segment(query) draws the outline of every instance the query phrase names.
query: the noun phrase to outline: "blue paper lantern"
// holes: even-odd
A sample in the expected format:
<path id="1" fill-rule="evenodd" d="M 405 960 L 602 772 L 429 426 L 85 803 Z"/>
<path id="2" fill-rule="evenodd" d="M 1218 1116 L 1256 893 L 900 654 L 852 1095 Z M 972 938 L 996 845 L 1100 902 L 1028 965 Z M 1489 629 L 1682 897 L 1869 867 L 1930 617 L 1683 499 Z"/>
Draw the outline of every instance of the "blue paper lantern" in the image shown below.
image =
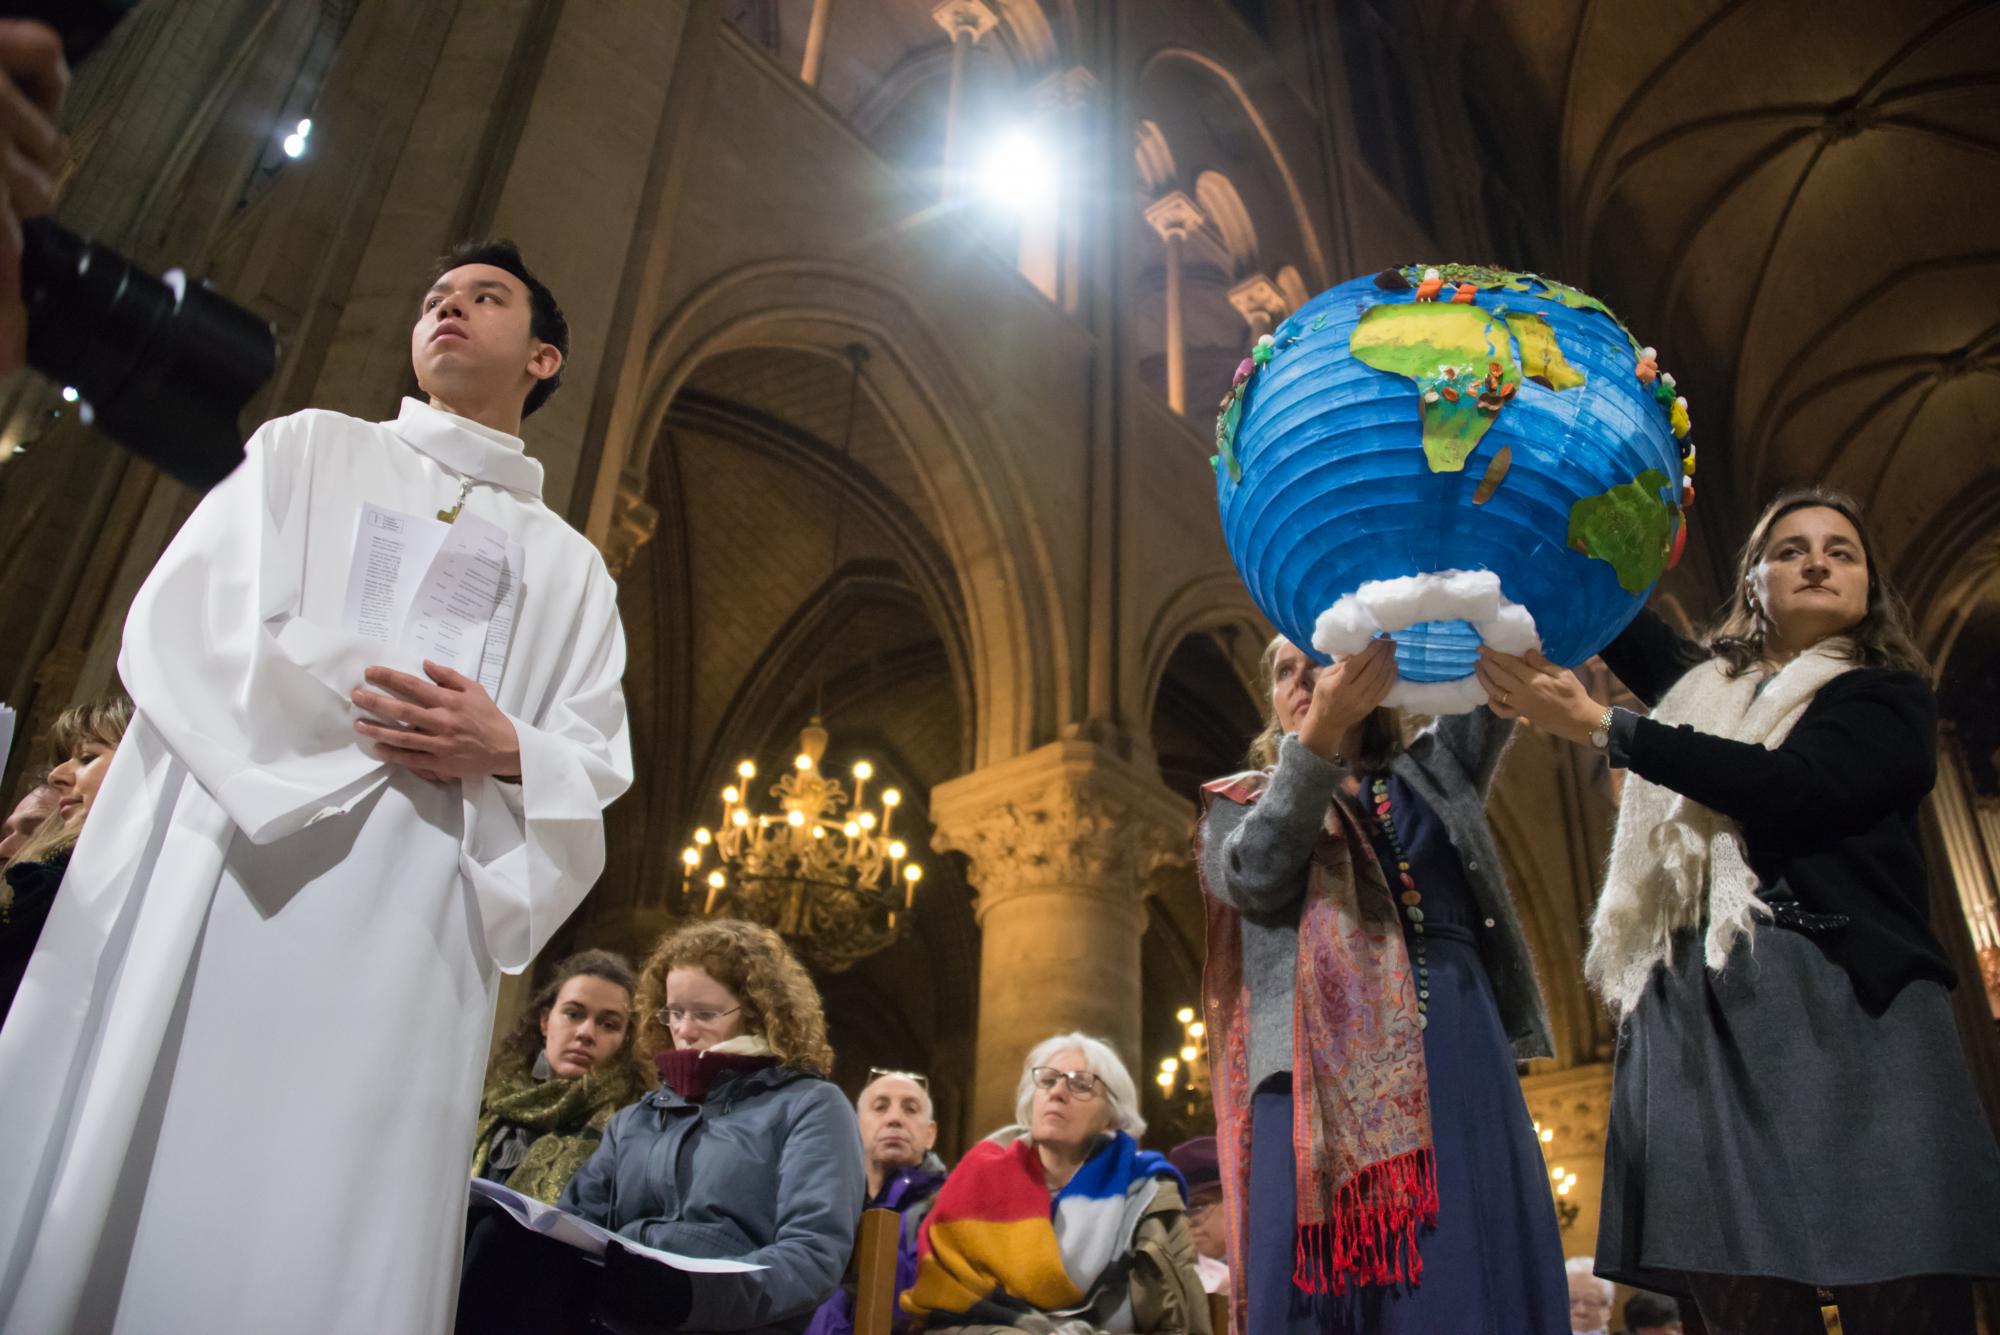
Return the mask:
<path id="1" fill-rule="evenodd" d="M 1356 652 L 1378 633 L 1396 636 L 1399 679 L 1389 703 L 1426 712 L 1459 712 L 1484 702 L 1472 673 L 1481 641 L 1517 654 L 1536 644 L 1551 661 L 1573 667 L 1601 649 L 1631 620 L 1684 545 L 1694 459 L 1685 404 L 1654 358 L 1597 299 L 1534 275 L 1474 266 L 1413 266 L 1347 282 L 1314 298 L 1265 337 L 1240 369 L 1217 425 L 1218 496 L 1226 544 L 1257 605 L 1289 639 L 1325 660 Z"/>

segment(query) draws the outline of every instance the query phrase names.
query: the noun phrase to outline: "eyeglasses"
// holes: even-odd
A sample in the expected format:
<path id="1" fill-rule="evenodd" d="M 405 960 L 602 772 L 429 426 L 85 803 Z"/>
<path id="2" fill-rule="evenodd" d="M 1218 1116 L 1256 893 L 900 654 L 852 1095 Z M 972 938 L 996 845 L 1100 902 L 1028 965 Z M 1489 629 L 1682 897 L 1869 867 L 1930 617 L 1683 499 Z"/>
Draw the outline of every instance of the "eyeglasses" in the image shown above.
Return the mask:
<path id="1" fill-rule="evenodd" d="M 911 1081 L 928 1093 L 928 1076 L 915 1072 L 877 1067 L 871 1067 L 868 1072 L 866 1084 L 873 1084 L 877 1079 L 893 1077 Z"/>
<path id="2" fill-rule="evenodd" d="M 1058 1083 L 1066 1083 L 1070 1094 L 1080 1099 L 1092 1099 L 1102 1090 L 1103 1083 L 1100 1077 L 1089 1071 L 1064 1071 L 1055 1067 L 1039 1066 L 1031 1069 L 1030 1074 L 1036 1088 L 1046 1092 L 1054 1090 Z"/>
<path id="3" fill-rule="evenodd" d="M 713 1025 L 724 1018 L 741 1010 L 739 1005 L 726 1010 L 694 1009 L 679 1007 L 667 1007 L 655 1012 L 654 1021 L 665 1027 L 672 1028 L 679 1025 L 684 1020 L 692 1020 L 697 1026 L 705 1028 Z"/>

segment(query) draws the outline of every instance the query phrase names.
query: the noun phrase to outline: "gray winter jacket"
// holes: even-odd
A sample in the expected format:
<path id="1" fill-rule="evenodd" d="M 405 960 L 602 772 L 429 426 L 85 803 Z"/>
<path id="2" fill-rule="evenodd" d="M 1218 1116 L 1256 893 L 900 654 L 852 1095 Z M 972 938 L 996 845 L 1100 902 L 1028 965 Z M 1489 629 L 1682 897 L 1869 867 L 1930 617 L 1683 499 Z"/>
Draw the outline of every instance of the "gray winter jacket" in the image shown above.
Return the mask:
<path id="1" fill-rule="evenodd" d="M 820 1303 L 838 1287 L 849 1261 L 867 1189 L 856 1112 L 836 1085 L 797 1069 L 780 1066 L 734 1076 L 696 1104 L 663 1087 L 612 1116 L 599 1147 L 568 1184 L 559 1206 L 647 1246 L 701 1257 L 738 1259 L 768 1267 L 748 1274 L 696 1276 L 686 1329 L 711 1331 L 801 1332 Z"/>
<path id="2" fill-rule="evenodd" d="M 1200 842 L 1206 888 L 1241 914 L 1243 965 L 1251 996 L 1248 1078 L 1252 1089 L 1269 1073 L 1291 1069 L 1293 988 L 1305 865 L 1345 770 L 1321 758 L 1288 734 L 1264 795 L 1250 808 L 1215 798 L 1203 818 Z M 1477 947 L 1517 1060 L 1554 1055 L 1550 1027 L 1530 956 L 1485 813 L 1485 796 L 1515 726 L 1482 707 L 1465 714 L 1439 717 L 1390 766 L 1439 817 L 1458 853 L 1478 906 Z"/>

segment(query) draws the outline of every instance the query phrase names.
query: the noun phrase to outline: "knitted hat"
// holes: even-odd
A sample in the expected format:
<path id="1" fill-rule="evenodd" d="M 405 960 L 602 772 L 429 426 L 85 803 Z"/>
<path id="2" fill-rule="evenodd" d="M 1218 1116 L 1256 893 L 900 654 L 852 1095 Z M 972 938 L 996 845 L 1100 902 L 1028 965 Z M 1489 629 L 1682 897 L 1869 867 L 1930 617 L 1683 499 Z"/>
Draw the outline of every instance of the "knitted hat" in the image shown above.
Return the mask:
<path id="1" fill-rule="evenodd" d="M 1188 1140 L 1172 1148 L 1167 1157 L 1186 1180 L 1190 1198 L 1206 1190 L 1219 1190 L 1221 1182 L 1217 1141 L 1212 1135 Z"/>

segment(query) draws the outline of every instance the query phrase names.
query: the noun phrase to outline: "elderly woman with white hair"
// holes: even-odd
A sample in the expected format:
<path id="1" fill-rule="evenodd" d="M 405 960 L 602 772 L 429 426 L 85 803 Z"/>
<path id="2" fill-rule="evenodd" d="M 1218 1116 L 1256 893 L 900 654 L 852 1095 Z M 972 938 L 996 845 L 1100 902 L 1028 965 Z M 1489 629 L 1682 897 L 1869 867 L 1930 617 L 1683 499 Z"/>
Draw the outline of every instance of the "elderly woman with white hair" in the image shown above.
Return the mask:
<path id="1" fill-rule="evenodd" d="M 1208 1309 L 1185 1212 L 1184 1183 L 1164 1156 L 1136 1146 L 1144 1128 L 1133 1080 L 1116 1054 L 1100 1039 L 1074 1032 L 1046 1039 L 1027 1054 L 1017 1100 L 1015 1124 L 975 1146 L 948 1177 L 921 1232 L 917 1280 L 902 1300 L 907 1313 L 923 1319 L 926 1332 L 1015 1330 L 1073 1335 L 1094 1331 L 1171 1335 L 1210 1335 Z"/>
<path id="2" fill-rule="evenodd" d="M 1573 1335 L 1608 1335 L 1615 1301 L 1615 1288 L 1612 1281 L 1596 1275 L 1594 1258 L 1587 1256 L 1573 1256 L 1566 1259 L 1565 1265 L 1569 1302 L 1570 1329 Z"/>

